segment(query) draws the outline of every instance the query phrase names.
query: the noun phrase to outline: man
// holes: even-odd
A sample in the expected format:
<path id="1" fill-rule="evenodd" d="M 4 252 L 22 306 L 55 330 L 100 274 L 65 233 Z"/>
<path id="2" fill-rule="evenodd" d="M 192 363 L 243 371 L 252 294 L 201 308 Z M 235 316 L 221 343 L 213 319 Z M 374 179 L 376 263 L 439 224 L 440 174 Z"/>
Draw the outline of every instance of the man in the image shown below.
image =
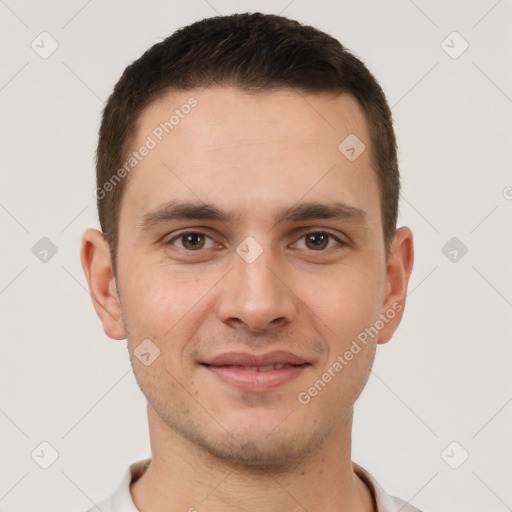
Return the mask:
<path id="1" fill-rule="evenodd" d="M 147 400 L 152 459 L 131 464 L 117 493 L 96 507 L 104 511 L 293 511 L 382 512 L 418 510 L 404 501 L 389 496 L 366 470 L 351 461 L 353 406 L 369 378 L 377 344 L 388 342 L 401 320 L 413 261 L 413 238 L 409 227 L 396 228 L 399 191 L 399 173 L 391 114 L 380 86 L 363 64 L 329 35 L 284 17 L 255 13 L 209 18 L 184 28 L 157 44 L 125 70 L 103 112 L 97 155 L 97 197 L 102 232 L 90 229 L 84 234 L 81 257 L 95 307 L 108 337 L 127 340 L 135 376 Z"/>

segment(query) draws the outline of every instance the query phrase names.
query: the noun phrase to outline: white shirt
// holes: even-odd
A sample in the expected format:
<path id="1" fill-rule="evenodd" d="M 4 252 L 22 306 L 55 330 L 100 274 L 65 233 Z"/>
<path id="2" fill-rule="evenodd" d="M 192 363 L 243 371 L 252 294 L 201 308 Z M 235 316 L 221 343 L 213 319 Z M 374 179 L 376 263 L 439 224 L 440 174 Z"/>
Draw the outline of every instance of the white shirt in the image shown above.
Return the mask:
<path id="1" fill-rule="evenodd" d="M 135 506 L 132 499 L 130 491 L 130 484 L 141 476 L 145 466 L 149 459 L 135 462 L 126 470 L 121 484 L 111 497 L 90 508 L 87 512 L 96 512 L 99 510 L 102 512 L 140 512 Z M 398 498 L 388 495 L 382 488 L 370 473 L 360 466 L 353 462 L 354 471 L 366 484 L 374 497 L 377 505 L 377 512 L 421 512 L 417 508 Z"/>

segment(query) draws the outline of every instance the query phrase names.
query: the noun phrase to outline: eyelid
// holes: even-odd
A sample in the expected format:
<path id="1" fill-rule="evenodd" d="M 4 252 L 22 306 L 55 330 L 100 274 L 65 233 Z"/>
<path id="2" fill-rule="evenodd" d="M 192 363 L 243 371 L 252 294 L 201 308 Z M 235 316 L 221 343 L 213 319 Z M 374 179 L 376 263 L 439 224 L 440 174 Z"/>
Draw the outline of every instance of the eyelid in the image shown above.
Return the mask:
<path id="1" fill-rule="evenodd" d="M 174 235 L 166 241 L 164 241 L 164 245 L 174 245 L 173 242 L 189 234 L 198 234 L 210 239 L 215 243 L 216 243 L 213 237 L 207 234 L 204 230 L 204 228 L 195 230 L 189 228 Z M 195 252 L 199 253 L 204 251 L 204 249 L 197 250 L 195 251 L 187 249 L 181 247 L 173 246 L 180 250 L 192 253 Z"/>
<path id="2" fill-rule="evenodd" d="M 338 247 L 343 247 L 349 245 L 347 241 L 342 238 L 337 234 L 335 234 L 328 230 L 320 228 L 307 228 L 294 235 L 297 239 L 294 244 L 305 236 L 311 234 L 326 234 L 331 238 L 338 242 Z M 308 252 L 317 252 L 321 253 L 323 252 L 327 252 L 328 249 L 325 250 L 315 251 L 312 250 Z M 333 249 L 334 247 L 328 248 Z"/>
<path id="3" fill-rule="evenodd" d="M 301 237 L 310 234 L 322 233 L 330 236 L 338 241 L 342 243 L 348 243 L 348 239 L 346 240 L 343 238 L 341 233 L 331 231 L 330 229 L 312 226 L 312 227 L 303 228 L 299 228 L 299 229 L 295 236 Z"/>

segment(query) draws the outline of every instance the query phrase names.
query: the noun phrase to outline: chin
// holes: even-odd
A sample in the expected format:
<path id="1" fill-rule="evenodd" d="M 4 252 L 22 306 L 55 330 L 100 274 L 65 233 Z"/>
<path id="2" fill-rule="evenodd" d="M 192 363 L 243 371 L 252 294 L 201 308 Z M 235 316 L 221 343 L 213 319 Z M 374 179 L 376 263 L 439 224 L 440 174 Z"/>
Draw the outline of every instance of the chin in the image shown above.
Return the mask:
<path id="1" fill-rule="evenodd" d="M 209 443 L 203 447 L 213 455 L 224 460 L 238 465 L 258 467 L 262 469 L 273 468 L 281 466 L 286 466 L 304 454 L 302 450 L 289 441 L 282 443 L 264 441 L 249 441 L 231 446 L 220 446 Z"/>
<path id="2" fill-rule="evenodd" d="M 294 425 L 295 431 L 282 429 L 278 431 L 271 428 L 264 428 L 254 429 L 255 423 L 251 427 L 239 428 L 230 435 L 226 433 L 216 439 L 210 435 L 200 435 L 193 440 L 194 444 L 200 445 L 203 449 L 216 457 L 229 463 L 263 469 L 277 469 L 281 467 L 288 467 L 292 464 L 296 464 L 306 455 L 320 445 L 326 436 L 327 432 L 306 432 L 302 426 Z"/>

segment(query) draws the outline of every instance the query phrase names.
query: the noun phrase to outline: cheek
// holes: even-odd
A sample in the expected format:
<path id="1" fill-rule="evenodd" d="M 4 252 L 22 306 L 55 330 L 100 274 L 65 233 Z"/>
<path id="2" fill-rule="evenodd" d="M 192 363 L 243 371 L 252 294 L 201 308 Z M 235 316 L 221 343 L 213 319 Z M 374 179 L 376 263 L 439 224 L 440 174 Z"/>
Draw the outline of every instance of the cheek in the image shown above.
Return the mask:
<path id="1" fill-rule="evenodd" d="M 190 362 L 184 355 L 187 344 L 196 331 L 208 305 L 208 296 L 204 297 L 205 292 L 204 283 L 199 283 L 193 276 L 185 277 L 171 270 L 163 271 L 160 267 L 159 271 L 134 272 L 129 275 L 124 289 L 123 310 L 127 325 L 127 337 L 134 371 L 138 382 L 152 404 L 157 410 L 160 406 L 164 411 L 166 398 L 159 396 L 158 389 L 167 389 L 170 396 L 180 397 L 180 382 L 184 385 L 193 369 Z M 147 367 L 139 358 L 141 342 L 149 338 L 156 348 L 149 349 L 159 355 Z"/>
<path id="2" fill-rule="evenodd" d="M 314 310 L 315 328 L 322 335 L 326 356 L 317 374 L 318 380 L 310 383 L 312 393 L 318 393 L 317 406 L 334 410 L 345 410 L 353 404 L 366 384 L 373 364 L 378 339 L 369 328 L 374 325 L 380 314 L 380 292 L 375 283 L 378 278 L 375 274 L 372 280 L 368 274 L 352 269 L 348 269 L 327 281 L 328 285 L 309 296 L 309 303 Z"/>
<path id="3" fill-rule="evenodd" d="M 196 274 L 197 270 L 184 272 L 165 266 L 162 262 L 152 265 L 134 265 L 130 268 L 137 270 L 126 271 L 124 280 L 120 278 L 123 309 L 128 329 L 128 340 L 134 348 L 138 340 L 146 338 L 153 340 L 163 351 L 175 354 L 183 349 L 182 345 L 192 336 L 198 324 L 211 306 L 211 298 L 207 291 L 214 287 L 216 280 L 212 274 L 209 279 L 199 279 Z"/>
<path id="4" fill-rule="evenodd" d="M 323 330 L 329 339 L 336 340 L 332 343 L 343 345 L 348 342 L 366 327 L 372 325 L 379 316 L 382 303 L 382 291 L 385 281 L 383 273 L 378 271 L 378 266 L 367 261 L 363 262 L 351 263 L 347 258 L 347 262 L 340 265 L 338 270 L 322 278 L 318 277 L 315 282 L 315 287 L 308 279 L 309 291 L 303 290 L 303 296 L 307 298 L 308 305 L 314 312 L 320 324 L 324 324 Z M 355 262 L 359 257 L 355 255 L 351 259 Z"/>

